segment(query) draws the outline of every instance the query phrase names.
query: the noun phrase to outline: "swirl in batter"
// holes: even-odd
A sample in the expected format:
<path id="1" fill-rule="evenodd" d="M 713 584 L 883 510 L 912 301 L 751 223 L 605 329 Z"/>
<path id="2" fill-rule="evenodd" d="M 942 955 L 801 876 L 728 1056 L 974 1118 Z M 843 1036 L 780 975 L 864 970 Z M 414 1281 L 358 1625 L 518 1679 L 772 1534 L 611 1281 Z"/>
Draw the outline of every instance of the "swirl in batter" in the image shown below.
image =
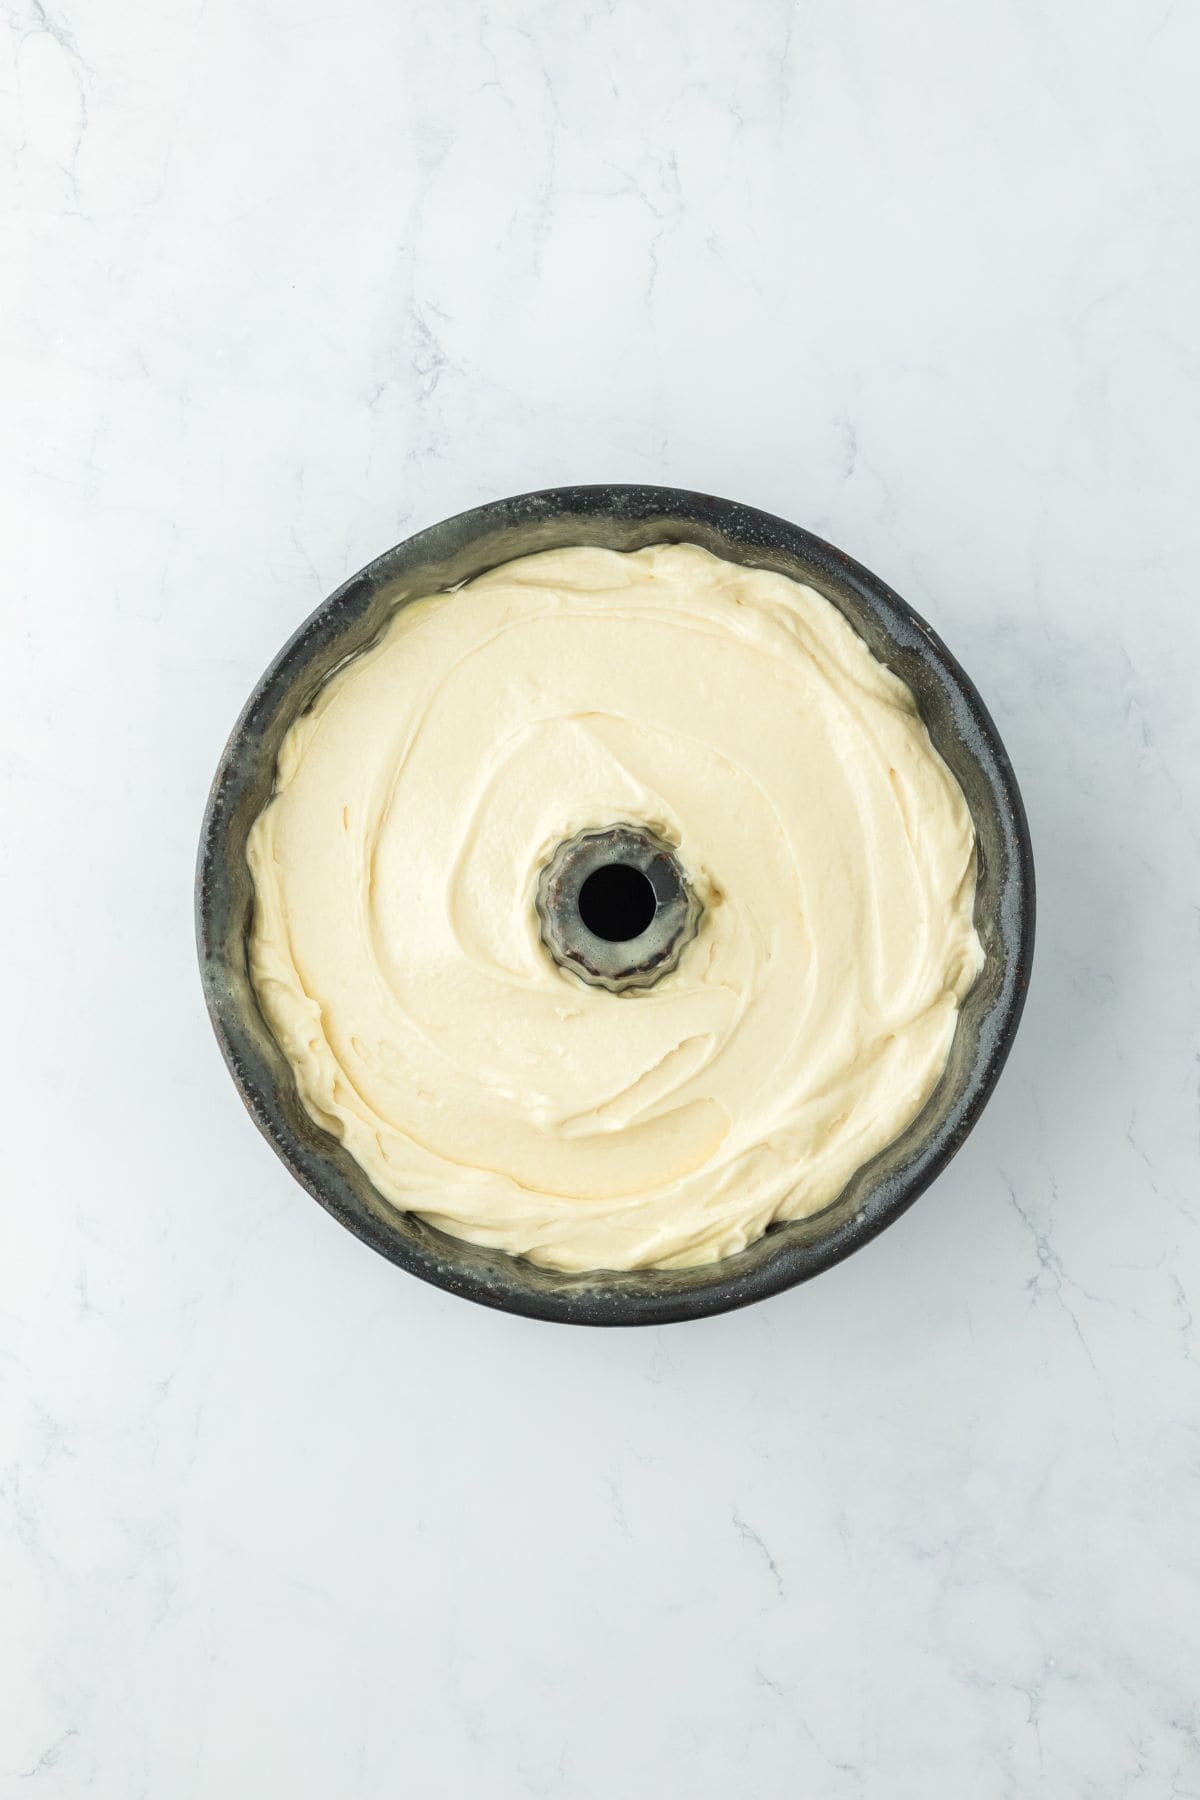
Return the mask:
<path id="1" fill-rule="evenodd" d="M 702 1265 L 742 1249 L 775 1221 L 809 1215 L 832 1203 L 855 1170 L 900 1134 L 927 1101 L 946 1062 L 960 1004 L 983 960 L 973 921 L 976 840 L 964 795 L 932 745 L 908 687 L 880 664 L 832 603 L 783 576 L 730 564 L 690 545 L 623 554 L 583 547 L 531 556 L 399 610 L 380 643 L 337 672 L 284 739 L 274 797 L 253 826 L 248 853 L 256 890 L 250 973 L 310 1115 L 344 1143 L 385 1199 L 456 1235 L 563 1271 Z M 540 940 L 535 895 L 540 870 L 570 834 L 617 821 L 645 824 L 675 849 L 704 913 L 676 968 L 647 990 L 612 994 L 557 966 Z"/>

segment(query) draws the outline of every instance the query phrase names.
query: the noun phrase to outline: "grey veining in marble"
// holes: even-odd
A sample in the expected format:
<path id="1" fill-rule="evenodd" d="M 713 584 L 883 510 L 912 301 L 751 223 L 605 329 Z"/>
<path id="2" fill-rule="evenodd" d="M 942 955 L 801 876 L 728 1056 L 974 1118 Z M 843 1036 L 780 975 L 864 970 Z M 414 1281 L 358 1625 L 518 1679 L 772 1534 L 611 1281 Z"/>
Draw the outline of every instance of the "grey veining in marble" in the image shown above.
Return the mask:
<path id="1" fill-rule="evenodd" d="M 1200 186 L 1193 97 L 1200 19 L 1183 1 L 767 1 L 740 10 L 692 4 L 196 0 L 85 8 L 79 0 L 7 0 L 0 52 L 1 493 L 10 630 L 2 680 L 6 1134 L 0 1210 L 0 1780 L 2 1800 L 326 1800 L 327 1795 L 813 1800 L 1173 1800 L 1200 1793 L 1200 1071 L 1197 365 Z M 216 751 L 258 673 L 300 618 L 382 546 L 490 496 L 609 479 L 732 494 L 807 525 L 879 571 L 936 626 L 980 685 L 1019 773 L 1039 861 L 1038 969 L 1012 1060 L 969 1144 L 922 1202 L 859 1256 L 767 1306 L 661 1332 L 570 1333 L 477 1309 L 397 1275 L 309 1202 L 250 1129 L 212 1046 L 195 975 L 189 906 L 195 838 Z"/>

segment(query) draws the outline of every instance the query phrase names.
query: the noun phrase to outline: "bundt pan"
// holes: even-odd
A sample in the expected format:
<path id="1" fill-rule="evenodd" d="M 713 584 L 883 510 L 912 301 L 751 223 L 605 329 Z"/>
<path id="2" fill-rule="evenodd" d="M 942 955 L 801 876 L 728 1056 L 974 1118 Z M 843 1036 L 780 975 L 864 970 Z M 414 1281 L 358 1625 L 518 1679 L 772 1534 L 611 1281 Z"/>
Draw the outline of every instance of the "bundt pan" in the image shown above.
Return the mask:
<path id="1" fill-rule="evenodd" d="M 958 1151 L 995 1086 L 1018 1025 L 1029 977 L 1034 931 L 1034 873 L 1023 805 L 1007 754 L 972 683 L 932 630 L 883 582 L 845 555 L 793 524 L 738 503 L 674 489 L 625 485 L 577 487 L 523 495 L 478 507 L 413 536 L 352 577 L 303 624 L 260 680 L 233 731 L 216 774 L 203 825 L 196 889 L 198 946 L 207 1005 L 223 1053 L 252 1118 L 302 1186 L 356 1235 L 402 1268 L 446 1290 L 492 1307 L 548 1320 L 594 1325 L 658 1324 L 716 1314 L 774 1295 L 825 1270 L 871 1240 L 909 1207 Z M 340 1144 L 312 1121 L 301 1103 L 290 1069 L 262 1016 L 248 974 L 247 944 L 254 900 L 246 854 L 247 832 L 270 797 L 280 740 L 333 670 L 374 640 L 396 608 L 531 552 L 591 544 L 623 552 L 681 540 L 735 562 L 777 571 L 815 588 L 842 611 L 878 657 L 912 688 L 933 741 L 963 789 L 975 823 L 980 854 L 975 917 L 987 960 L 960 1014 L 947 1068 L 927 1105 L 899 1139 L 858 1172 L 836 1202 L 816 1216 L 778 1225 L 742 1253 L 691 1270 L 560 1273 L 461 1241 L 389 1206 Z"/>

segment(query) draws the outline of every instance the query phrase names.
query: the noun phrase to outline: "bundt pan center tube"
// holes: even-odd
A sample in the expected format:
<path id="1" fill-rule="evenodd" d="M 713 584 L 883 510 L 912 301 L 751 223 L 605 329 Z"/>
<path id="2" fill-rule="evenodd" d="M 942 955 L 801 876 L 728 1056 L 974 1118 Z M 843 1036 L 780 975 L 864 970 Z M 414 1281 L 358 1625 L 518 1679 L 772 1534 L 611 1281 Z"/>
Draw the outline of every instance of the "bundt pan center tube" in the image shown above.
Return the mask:
<path id="1" fill-rule="evenodd" d="M 911 1203 L 960 1146 L 996 1081 L 1017 1027 L 1028 977 L 1033 935 L 1033 870 L 1023 810 L 1009 761 L 975 689 L 936 637 L 879 579 L 797 526 L 731 502 L 663 488 L 598 487 L 558 490 L 497 502 L 446 521 L 396 547 L 349 581 L 303 625 L 258 684 L 222 756 L 205 818 L 197 882 L 197 928 L 206 999 L 221 1047 L 254 1120 L 301 1183 L 359 1236 L 412 1273 L 483 1303 L 537 1317 L 591 1324 L 659 1323 L 728 1310 L 801 1282 L 865 1243 Z M 253 828 L 272 797 L 284 737 L 287 769 L 346 678 L 329 676 L 379 642 L 407 603 L 447 592 L 521 558 L 584 548 L 645 556 L 576 559 L 603 569 L 638 571 L 642 585 L 659 571 L 666 605 L 671 577 L 733 564 L 767 573 L 745 579 L 765 592 L 811 588 L 807 606 L 833 621 L 834 638 L 856 642 L 822 600 L 836 608 L 881 665 L 908 688 L 928 734 L 925 758 L 958 785 L 959 843 L 975 835 L 974 931 L 969 887 L 960 902 L 969 964 L 948 977 L 963 1002 L 942 1029 L 950 1057 L 921 1111 L 818 1212 L 773 1226 L 742 1250 L 747 1234 L 714 1236 L 700 1266 L 597 1268 L 574 1274 L 457 1238 L 387 1200 L 339 1139 L 345 1124 L 317 1103 L 339 1137 L 309 1115 L 291 1065 L 264 1016 L 250 971 L 255 892 L 248 855 L 264 854 Z M 548 980 L 583 996 L 605 1028 L 636 1018 L 642 1031 L 680 1004 L 678 990 L 727 945 L 732 914 L 691 842 L 669 819 L 616 804 L 551 835 L 517 902 L 528 909 L 528 942 L 515 943 L 540 991 Z M 776 1019 L 801 980 L 786 958 L 771 966 L 769 1001 Z M 475 616 L 452 596 L 441 604 L 451 625 Z M 730 709 L 728 691 L 711 688 L 706 668 L 692 684 Z M 412 1204 L 437 1215 L 439 1193 L 412 1191 Z M 395 670 L 413 634 L 387 636 Z M 575 1269 L 611 1243 L 601 1234 L 576 1257 Z M 614 630 L 610 603 L 602 594 L 590 607 Z M 261 928 L 253 940 L 259 989 L 264 968 Z M 402 620 L 425 620 L 430 609 L 417 607 Z M 697 743 L 703 740 L 703 709 L 696 710 Z M 810 1206 L 837 1190 L 833 1178 Z M 496 591 L 496 575 L 472 592 Z M 390 840 L 403 861 L 403 833 Z"/>

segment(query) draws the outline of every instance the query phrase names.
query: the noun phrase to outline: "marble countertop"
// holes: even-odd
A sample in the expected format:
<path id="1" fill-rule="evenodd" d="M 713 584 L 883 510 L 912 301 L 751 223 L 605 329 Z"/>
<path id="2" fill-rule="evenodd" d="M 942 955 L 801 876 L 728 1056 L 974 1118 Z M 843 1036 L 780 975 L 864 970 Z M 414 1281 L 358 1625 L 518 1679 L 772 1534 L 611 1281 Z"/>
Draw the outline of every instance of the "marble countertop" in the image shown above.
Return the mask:
<path id="1" fill-rule="evenodd" d="M 6 1800 L 391 1800 L 602 1800 L 1200 1796 L 1200 1283 L 1197 657 L 1200 173 L 1194 94 L 1200 15 L 1177 0 L 777 3 L 184 0 L 88 9 L 75 0 L 7 0 L 0 46 L 3 342 L 2 496 L 10 620 L 2 715 L 6 1067 L 0 1318 L 0 1795 Z M 660 481 L 734 496 L 801 521 L 873 566 L 927 616 L 977 678 L 1025 788 L 1040 877 L 1039 953 L 1025 1023 L 999 1091 L 957 1162 L 874 1246 L 809 1286 L 735 1316 L 648 1332 L 576 1332 L 490 1314 L 412 1281 L 360 1246 L 303 1195 L 249 1125 L 211 1039 L 193 960 L 190 884 L 201 808 L 220 746 L 255 676 L 301 618 L 354 568 L 413 529 L 496 494 L 594 480 Z"/>

